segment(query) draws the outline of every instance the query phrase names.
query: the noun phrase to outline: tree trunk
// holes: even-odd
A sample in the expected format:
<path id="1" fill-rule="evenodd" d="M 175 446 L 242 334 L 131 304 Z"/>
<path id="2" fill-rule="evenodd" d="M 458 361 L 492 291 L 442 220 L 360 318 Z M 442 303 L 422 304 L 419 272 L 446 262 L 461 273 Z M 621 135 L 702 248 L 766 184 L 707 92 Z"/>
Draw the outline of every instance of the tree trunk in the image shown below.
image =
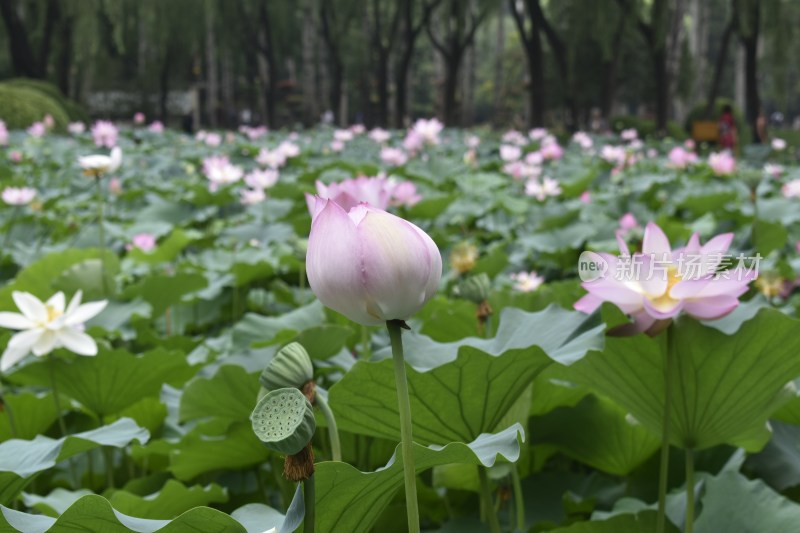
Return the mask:
<path id="1" fill-rule="evenodd" d="M 70 97 L 71 93 L 70 80 L 72 64 L 72 54 L 73 34 L 74 18 L 71 17 L 62 21 L 59 30 L 59 41 L 56 74 L 58 87 L 65 96 Z"/>
<path id="2" fill-rule="evenodd" d="M 389 105 L 389 64 L 388 50 L 381 49 L 377 52 L 378 62 L 376 75 L 377 79 L 378 101 L 378 105 L 376 121 L 379 126 L 384 127 L 388 127 Z"/>
<path id="3" fill-rule="evenodd" d="M 753 134 L 753 142 L 764 142 L 764 139 L 760 139 L 757 127 L 757 121 L 760 109 L 760 101 L 758 87 L 757 71 L 758 51 L 758 33 L 754 31 L 754 35 L 743 41 L 745 56 L 745 98 L 747 119 Z"/>
<path id="4" fill-rule="evenodd" d="M 451 127 L 459 127 L 460 123 L 458 116 L 458 103 L 457 99 L 458 77 L 463 51 L 459 50 L 453 50 L 451 56 L 445 58 L 445 76 L 443 98 L 443 121 L 446 126 Z"/>
<path id="5" fill-rule="evenodd" d="M 162 65 L 159 80 L 159 119 L 165 126 L 168 122 L 168 108 L 167 108 L 169 92 L 169 76 L 171 68 L 172 58 L 172 53 L 171 48 L 167 45 L 164 61 Z"/>
<path id="6" fill-rule="evenodd" d="M 667 53 L 665 47 L 658 50 L 651 50 L 656 88 L 656 126 L 658 131 L 665 132 L 667 127 L 669 107 L 669 79 L 667 65 Z"/>
<path id="7" fill-rule="evenodd" d="M 207 70 L 206 71 L 206 94 L 207 116 L 208 122 L 211 127 L 216 127 L 218 123 L 217 119 L 218 101 L 218 84 L 217 63 L 216 40 L 214 28 L 214 0 L 206 0 L 205 7 L 206 53 Z"/>
<path id="8" fill-rule="evenodd" d="M 316 31 L 316 22 L 314 18 L 315 11 L 313 3 L 313 0 L 306 0 L 303 7 L 303 14 L 306 22 L 303 26 L 302 35 L 303 82 L 304 114 L 303 120 L 305 125 L 309 126 L 313 124 L 318 120 L 319 114 L 319 100 L 316 93 L 317 88 L 316 73 L 316 57 L 315 53 Z"/>
<path id="9" fill-rule="evenodd" d="M 60 17 L 60 12 L 57 0 L 48 0 L 45 15 L 45 20 L 41 47 L 39 57 L 39 62 L 38 71 L 41 73 L 42 77 L 46 77 L 50 54 L 53 35 L 58 21 Z"/>
<path id="10" fill-rule="evenodd" d="M 602 98 L 601 113 L 604 120 L 610 124 L 611 115 L 616 94 L 618 69 L 626 23 L 625 14 L 621 12 L 620 17 L 620 21 L 615 33 L 612 45 L 612 56 L 609 60 L 604 62 L 603 99 Z"/>
<path id="11" fill-rule="evenodd" d="M 9 50 L 15 75 L 33 78 L 42 78 L 44 73 L 37 68 L 38 63 L 35 62 L 27 31 L 19 17 L 12 0 L 0 0 L 0 15 L 2 15 L 8 34 Z"/>
<path id="12" fill-rule="evenodd" d="M 713 112 L 715 102 L 718 96 L 725 65 L 727 61 L 730 40 L 731 40 L 736 23 L 733 17 L 726 26 L 721 40 L 720 49 L 716 59 L 712 80 L 709 89 L 706 107 L 706 115 L 710 116 Z"/>
<path id="13" fill-rule="evenodd" d="M 407 113 L 407 97 L 408 75 L 412 58 L 413 51 L 413 47 L 409 47 L 409 53 L 404 53 L 398 63 L 398 67 L 396 71 L 396 85 L 395 106 L 394 127 L 399 128 L 404 127 Z"/>
<path id="14" fill-rule="evenodd" d="M 503 75 L 503 62 L 505 47 L 505 9 L 500 9 L 498 13 L 496 41 L 495 42 L 495 57 L 494 88 L 493 108 L 494 110 L 492 122 L 495 127 L 499 127 L 504 120 L 504 113 L 503 102 L 504 98 Z"/>

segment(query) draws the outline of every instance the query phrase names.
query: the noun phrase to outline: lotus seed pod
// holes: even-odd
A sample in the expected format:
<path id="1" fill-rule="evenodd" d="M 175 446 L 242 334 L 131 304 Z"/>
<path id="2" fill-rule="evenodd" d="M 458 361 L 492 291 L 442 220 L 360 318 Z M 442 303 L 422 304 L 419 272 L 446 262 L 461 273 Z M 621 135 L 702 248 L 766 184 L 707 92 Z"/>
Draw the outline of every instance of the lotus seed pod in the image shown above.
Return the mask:
<path id="1" fill-rule="evenodd" d="M 313 379 L 313 367 L 309 356 L 305 348 L 297 342 L 293 342 L 282 348 L 275 356 L 262 373 L 260 379 L 261 385 L 268 390 L 273 390 L 287 387 L 300 388 L 307 382 Z"/>
<path id="2" fill-rule="evenodd" d="M 487 300 L 491 283 L 489 278 L 486 272 L 470 277 L 457 286 L 458 296 L 477 304 Z"/>
<path id="3" fill-rule="evenodd" d="M 314 414 L 312 406 L 301 392 L 295 388 L 282 388 L 270 392 L 261 399 L 257 404 L 251 415 L 252 426 L 255 434 L 269 449 L 286 455 L 293 455 L 303 450 L 313 437 L 316 427 Z"/>

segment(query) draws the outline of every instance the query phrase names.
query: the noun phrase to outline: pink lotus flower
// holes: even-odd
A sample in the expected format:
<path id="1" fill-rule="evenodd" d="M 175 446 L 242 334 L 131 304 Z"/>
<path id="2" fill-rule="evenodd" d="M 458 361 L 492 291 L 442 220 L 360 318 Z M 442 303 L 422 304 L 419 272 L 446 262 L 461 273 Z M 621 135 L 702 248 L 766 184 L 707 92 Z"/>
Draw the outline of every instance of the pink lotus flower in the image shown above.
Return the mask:
<path id="1" fill-rule="evenodd" d="M 521 146 L 528 144 L 528 138 L 526 138 L 524 134 L 516 130 L 509 130 L 503 134 L 501 139 L 503 143 L 508 143 L 515 144 Z"/>
<path id="2" fill-rule="evenodd" d="M 55 127 L 55 121 L 51 114 L 46 114 L 43 119 L 43 123 L 47 129 L 51 129 Z"/>
<path id="3" fill-rule="evenodd" d="M 368 135 L 370 139 L 379 144 L 383 144 L 387 142 L 391 137 L 391 133 L 381 128 L 374 128 Z"/>
<path id="4" fill-rule="evenodd" d="M 393 187 L 389 183 L 384 177 L 371 177 L 361 176 L 357 178 L 345 180 L 339 183 L 333 183 L 326 185 L 320 181 L 316 181 L 317 196 L 323 200 L 328 199 L 332 200 L 347 211 L 362 203 L 383 210 L 389 206 Z M 310 213 L 314 216 L 315 197 L 307 194 L 306 198 Z"/>
<path id="5" fill-rule="evenodd" d="M 439 144 L 439 135 L 444 126 L 439 120 L 435 118 L 429 119 L 418 119 L 412 127 L 412 132 L 419 138 L 420 138 L 423 144 L 431 145 L 435 145 Z"/>
<path id="6" fill-rule="evenodd" d="M 219 186 L 235 183 L 242 179 L 244 172 L 242 168 L 232 164 L 226 156 L 212 156 L 203 160 L 203 171 L 210 183 L 209 188 L 212 192 L 216 191 Z"/>
<path id="7" fill-rule="evenodd" d="M 585 191 L 581 194 L 580 199 L 580 201 L 585 204 L 590 204 L 591 202 L 591 196 L 589 191 Z"/>
<path id="8" fill-rule="evenodd" d="M 579 131 L 572 135 L 572 141 L 579 145 L 583 150 L 588 150 L 592 148 L 593 142 L 590 136 L 586 133 L 582 131 Z"/>
<path id="9" fill-rule="evenodd" d="M 338 140 L 334 139 L 330 144 L 329 146 L 332 152 L 338 152 L 336 153 L 343 151 L 345 147 L 345 142 Z"/>
<path id="10" fill-rule="evenodd" d="M 787 198 L 793 198 L 800 197 L 800 179 L 796 179 L 786 182 L 782 187 L 782 194 Z"/>
<path id="11" fill-rule="evenodd" d="M 46 134 L 47 130 L 46 125 L 42 122 L 35 122 L 27 129 L 27 133 L 31 136 L 35 138 L 41 138 Z"/>
<path id="12" fill-rule="evenodd" d="M 251 140 L 255 140 L 267 134 L 268 130 L 265 126 L 252 127 L 252 126 L 243 125 L 239 127 L 239 131 L 246 136 Z"/>
<path id="13" fill-rule="evenodd" d="M 99 147 L 104 146 L 108 148 L 112 148 L 117 145 L 118 134 L 118 130 L 111 121 L 99 120 L 91 127 L 91 132 L 95 145 Z"/>
<path id="14" fill-rule="evenodd" d="M 23 153 L 17 150 L 13 150 L 9 152 L 9 159 L 14 163 L 18 163 L 22 162 L 23 158 Z"/>
<path id="15" fill-rule="evenodd" d="M 4 121 L 0 120 L 0 146 L 6 146 L 8 143 L 8 135 L 9 137 L 8 131 L 6 125 Z"/>
<path id="16" fill-rule="evenodd" d="M 624 147 L 618 146 L 606 145 L 601 148 L 600 156 L 602 159 L 613 165 L 621 167 L 625 165 L 627 158 L 627 153 Z"/>
<path id="17" fill-rule="evenodd" d="M 781 151 L 785 150 L 787 146 L 787 142 L 783 139 L 779 138 L 774 138 L 771 142 L 771 148 L 776 151 Z"/>
<path id="18" fill-rule="evenodd" d="M 263 189 L 259 188 L 254 189 L 242 189 L 240 192 L 240 200 L 241 204 L 246 205 L 254 205 L 264 201 L 266 199 L 266 195 Z"/>
<path id="19" fill-rule="evenodd" d="M 547 142 L 543 142 L 541 147 L 539 151 L 542 157 L 546 160 L 557 160 L 562 158 L 563 154 L 563 150 L 559 144 L 554 140 Z"/>
<path id="20" fill-rule="evenodd" d="M 628 212 L 621 217 L 619 221 L 619 228 L 623 235 L 630 231 L 639 227 L 638 223 L 635 217 L 632 213 Z"/>
<path id="21" fill-rule="evenodd" d="M 152 251 L 156 246 L 156 238 L 154 235 L 147 233 L 140 233 L 132 236 L 132 246 L 146 253 Z"/>
<path id="22" fill-rule="evenodd" d="M 542 171 L 540 167 L 527 164 L 521 161 L 514 161 L 503 166 L 503 172 L 507 174 L 516 180 L 529 179 L 538 178 Z"/>
<path id="23" fill-rule="evenodd" d="M 266 148 L 262 148 L 256 157 L 256 161 L 259 165 L 275 169 L 279 168 L 285 164 L 286 160 L 286 155 L 281 151 L 276 149 L 271 151 Z"/>
<path id="24" fill-rule="evenodd" d="M 720 176 L 732 175 L 736 169 L 736 160 L 728 151 L 722 151 L 724 152 L 713 153 L 709 154 L 708 163 L 715 175 Z"/>
<path id="25" fill-rule="evenodd" d="M 391 320 L 405 320 L 421 309 L 437 290 L 442 272 L 441 254 L 432 239 L 423 231 L 413 224 L 379 209 L 359 204 L 348 212 L 335 202 L 317 198 L 314 210 L 318 213 L 312 223 L 308 244 L 306 267 L 310 287 L 324 305 L 363 325 L 379 325 Z"/>
<path id="26" fill-rule="evenodd" d="M 355 135 L 359 135 L 363 134 L 366 130 L 365 126 L 362 124 L 355 124 L 350 127 L 350 131 Z"/>
<path id="27" fill-rule="evenodd" d="M 339 141 L 343 143 L 348 142 L 353 139 L 354 135 L 353 131 L 348 129 L 338 129 L 333 132 L 333 137 L 335 141 Z"/>
<path id="28" fill-rule="evenodd" d="M 688 166 L 697 162 L 697 154 L 687 150 L 680 146 L 673 147 L 668 155 L 668 166 L 678 169 L 684 169 Z"/>
<path id="29" fill-rule="evenodd" d="M 423 198 L 418 193 L 415 185 L 409 181 L 396 182 L 390 179 L 388 185 L 390 189 L 390 205 L 397 206 L 406 206 L 410 207 L 418 203 Z"/>
<path id="30" fill-rule="evenodd" d="M 503 161 L 508 162 L 512 162 L 521 158 L 522 152 L 521 148 L 519 146 L 511 145 L 501 145 L 499 151 L 500 157 Z"/>
<path id="31" fill-rule="evenodd" d="M 18 206 L 28 204 L 33 200 L 36 195 L 36 190 L 32 188 L 24 187 L 19 188 L 15 187 L 6 187 L 2 193 L 2 199 L 6 204 Z"/>
<path id="32" fill-rule="evenodd" d="M 109 186 L 108 184 L 109 191 L 112 195 L 119 196 L 123 191 L 122 182 L 118 177 L 114 177 L 109 180 Z"/>
<path id="33" fill-rule="evenodd" d="M 535 151 L 528 153 L 525 157 L 525 163 L 532 166 L 541 166 L 544 162 L 544 157 L 540 151 Z"/>
<path id="34" fill-rule="evenodd" d="M 279 178 L 279 175 L 277 171 L 270 169 L 265 170 L 254 170 L 244 176 L 245 183 L 252 189 L 261 189 L 261 190 L 273 187 L 277 182 Z"/>
<path id="35" fill-rule="evenodd" d="M 696 146 L 696 142 L 692 139 L 686 139 L 683 144 L 686 149 L 691 151 L 695 150 Z"/>
<path id="36" fill-rule="evenodd" d="M 133 123 L 137 125 L 141 125 L 145 123 L 146 119 L 144 113 L 140 112 L 136 112 L 133 117 Z"/>
<path id="37" fill-rule="evenodd" d="M 392 166 L 400 166 L 405 165 L 408 159 L 407 155 L 399 148 L 385 147 L 381 149 L 380 156 L 383 163 Z"/>
<path id="38" fill-rule="evenodd" d="M 204 137 L 203 140 L 206 145 L 212 147 L 217 147 L 221 145 L 222 141 L 222 137 L 219 133 L 213 132 L 207 132 Z"/>
<path id="39" fill-rule="evenodd" d="M 477 148 L 478 144 L 479 146 L 481 142 L 481 140 L 478 136 L 474 135 L 471 135 L 466 138 L 465 143 L 468 148 L 472 149 Z"/>
<path id="40" fill-rule="evenodd" d="M 158 121 L 154 121 L 149 125 L 148 130 L 153 133 L 163 133 L 164 130 L 164 126 L 162 122 Z"/>
<path id="41" fill-rule="evenodd" d="M 534 141 L 540 140 L 544 138 L 549 134 L 546 128 L 535 128 L 529 131 L 529 138 Z"/>
<path id="42" fill-rule="evenodd" d="M 743 265 L 727 271 L 717 271 L 733 239 L 733 234 L 721 234 L 701 246 L 698 234 L 694 234 L 684 248 L 672 250 L 665 234 L 655 223 L 649 222 L 645 229 L 641 252 L 630 255 L 624 242 L 619 238 L 621 257 L 591 253 L 595 261 L 606 267 L 602 276 L 581 284 L 589 292 L 575 304 L 574 309 L 591 314 L 605 301 L 611 302 L 634 319 L 634 323 L 625 328 L 626 332 L 635 333 L 644 332 L 655 333 L 667 325 L 670 320 L 682 312 L 701 320 L 718 319 L 728 314 L 739 305 L 738 298 L 747 291 L 749 282 L 757 277 L 755 272 Z"/>
<path id="43" fill-rule="evenodd" d="M 288 141 L 282 141 L 278 146 L 276 150 L 282 154 L 285 159 L 290 159 L 299 156 L 301 151 L 298 145 Z"/>
<path id="44" fill-rule="evenodd" d="M 638 138 L 638 131 L 634 128 L 629 128 L 622 131 L 620 135 L 621 139 L 627 141 L 632 141 Z"/>
<path id="45" fill-rule="evenodd" d="M 531 273 L 525 272 L 514 273 L 510 274 L 510 278 L 515 282 L 514 287 L 516 290 L 527 293 L 528 292 L 532 292 L 539 288 L 544 282 L 544 278 L 533 271 L 529 272 Z"/>
<path id="46" fill-rule="evenodd" d="M 85 132 L 85 125 L 81 122 L 73 122 L 68 125 L 68 132 L 73 135 L 79 135 Z"/>
<path id="47" fill-rule="evenodd" d="M 764 170 L 768 176 L 775 178 L 779 178 L 784 172 L 784 166 L 777 164 L 766 163 L 764 167 Z"/>
<path id="48" fill-rule="evenodd" d="M 534 197 L 540 201 L 544 201 L 547 197 L 554 196 L 558 196 L 562 193 L 562 189 L 557 181 L 545 176 L 541 182 L 536 179 L 532 179 L 526 183 L 525 192 L 526 195 Z"/>

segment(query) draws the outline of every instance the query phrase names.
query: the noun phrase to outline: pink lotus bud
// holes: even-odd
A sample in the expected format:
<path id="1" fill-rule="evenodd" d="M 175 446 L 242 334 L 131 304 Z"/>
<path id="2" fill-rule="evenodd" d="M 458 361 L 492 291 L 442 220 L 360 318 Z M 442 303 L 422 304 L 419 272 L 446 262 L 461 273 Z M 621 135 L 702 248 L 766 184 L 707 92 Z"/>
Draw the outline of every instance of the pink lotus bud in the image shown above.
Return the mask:
<path id="1" fill-rule="evenodd" d="M 142 112 L 138 112 L 134 114 L 133 120 L 136 125 L 140 125 L 144 124 L 146 119 L 145 115 Z"/>
<path id="2" fill-rule="evenodd" d="M 335 202 L 317 198 L 316 215 L 313 221 L 309 238 L 306 265 L 310 287 L 323 304 L 364 325 L 378 325 L 390 320 L 405 320 L 421 309 L 437 290 L 442 272 L 441 254 L 432 239 L 414 224 L 376 208 L 360 205 L 347 212 Z"/>
<path id="3" fill-rule="evenodd" d="M 109 180 L 108 188 L 110 193 L 116 196 L 122 194 L 123 190 L 122 186 L 121 181 L 118 177 L 114 177 Z"/>
<path id="4" fill-rule="evenodd" d="M 149 252 L 153 250 L 156 246 L 156 238 L 154 235 L 147 233 L 141 233 L 133 236 L 132 241 L 133 246 L 145 252 Z"/>

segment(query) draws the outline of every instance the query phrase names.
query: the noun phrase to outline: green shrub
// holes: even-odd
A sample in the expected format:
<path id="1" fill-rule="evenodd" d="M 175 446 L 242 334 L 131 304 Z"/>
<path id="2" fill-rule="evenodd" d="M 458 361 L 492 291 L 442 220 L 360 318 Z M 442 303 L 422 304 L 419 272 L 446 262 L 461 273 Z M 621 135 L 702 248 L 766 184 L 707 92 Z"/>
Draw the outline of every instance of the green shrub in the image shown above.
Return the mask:
<path id="1" fill-rule="evenodd" d="M 54 99 L 36 90 L 0 82 L 0 117 L 6 124 L 9 129 L 23 129 L 29 127 L 32 123 L 42 120 L 46 114 L 52 115 L 57 130 L 64 130 L 69 122 L 69 116 L 62 106 Z"/>
<path id="2" fill-rule="evenodd" d="M 703 103 L 693 108 L 688 115 L 685 124 L 685 131 L 691 131 L 691 126 L 694 121 L 701 120 L 708 120 L 717 121 L 721 115 L 724 106 L 728 105 L 732 106 L 734 118 L 738 132 L 739 142 L 742 146 L 751 143 L 752 135 L 743 114 L 740 109 L 735 106 L 732 100 L 725 98 L 717 98 L 710 114 L 706 112 L 706 104 Z"/>
<path id="3" fill-rule="evenodd" d="M 40 80 L 27 78 L 16 78 L 3 82 L 13 86 L 31 89 L 40 92 L 58 102 L 61 107 L 65 110 L 69 117 L 70 121 L 80 121 L 88 123 L 90 119 L 88 114 L 84 108 L 77 102 L 66 97 L 57 86 L 44 80 Z"/>

